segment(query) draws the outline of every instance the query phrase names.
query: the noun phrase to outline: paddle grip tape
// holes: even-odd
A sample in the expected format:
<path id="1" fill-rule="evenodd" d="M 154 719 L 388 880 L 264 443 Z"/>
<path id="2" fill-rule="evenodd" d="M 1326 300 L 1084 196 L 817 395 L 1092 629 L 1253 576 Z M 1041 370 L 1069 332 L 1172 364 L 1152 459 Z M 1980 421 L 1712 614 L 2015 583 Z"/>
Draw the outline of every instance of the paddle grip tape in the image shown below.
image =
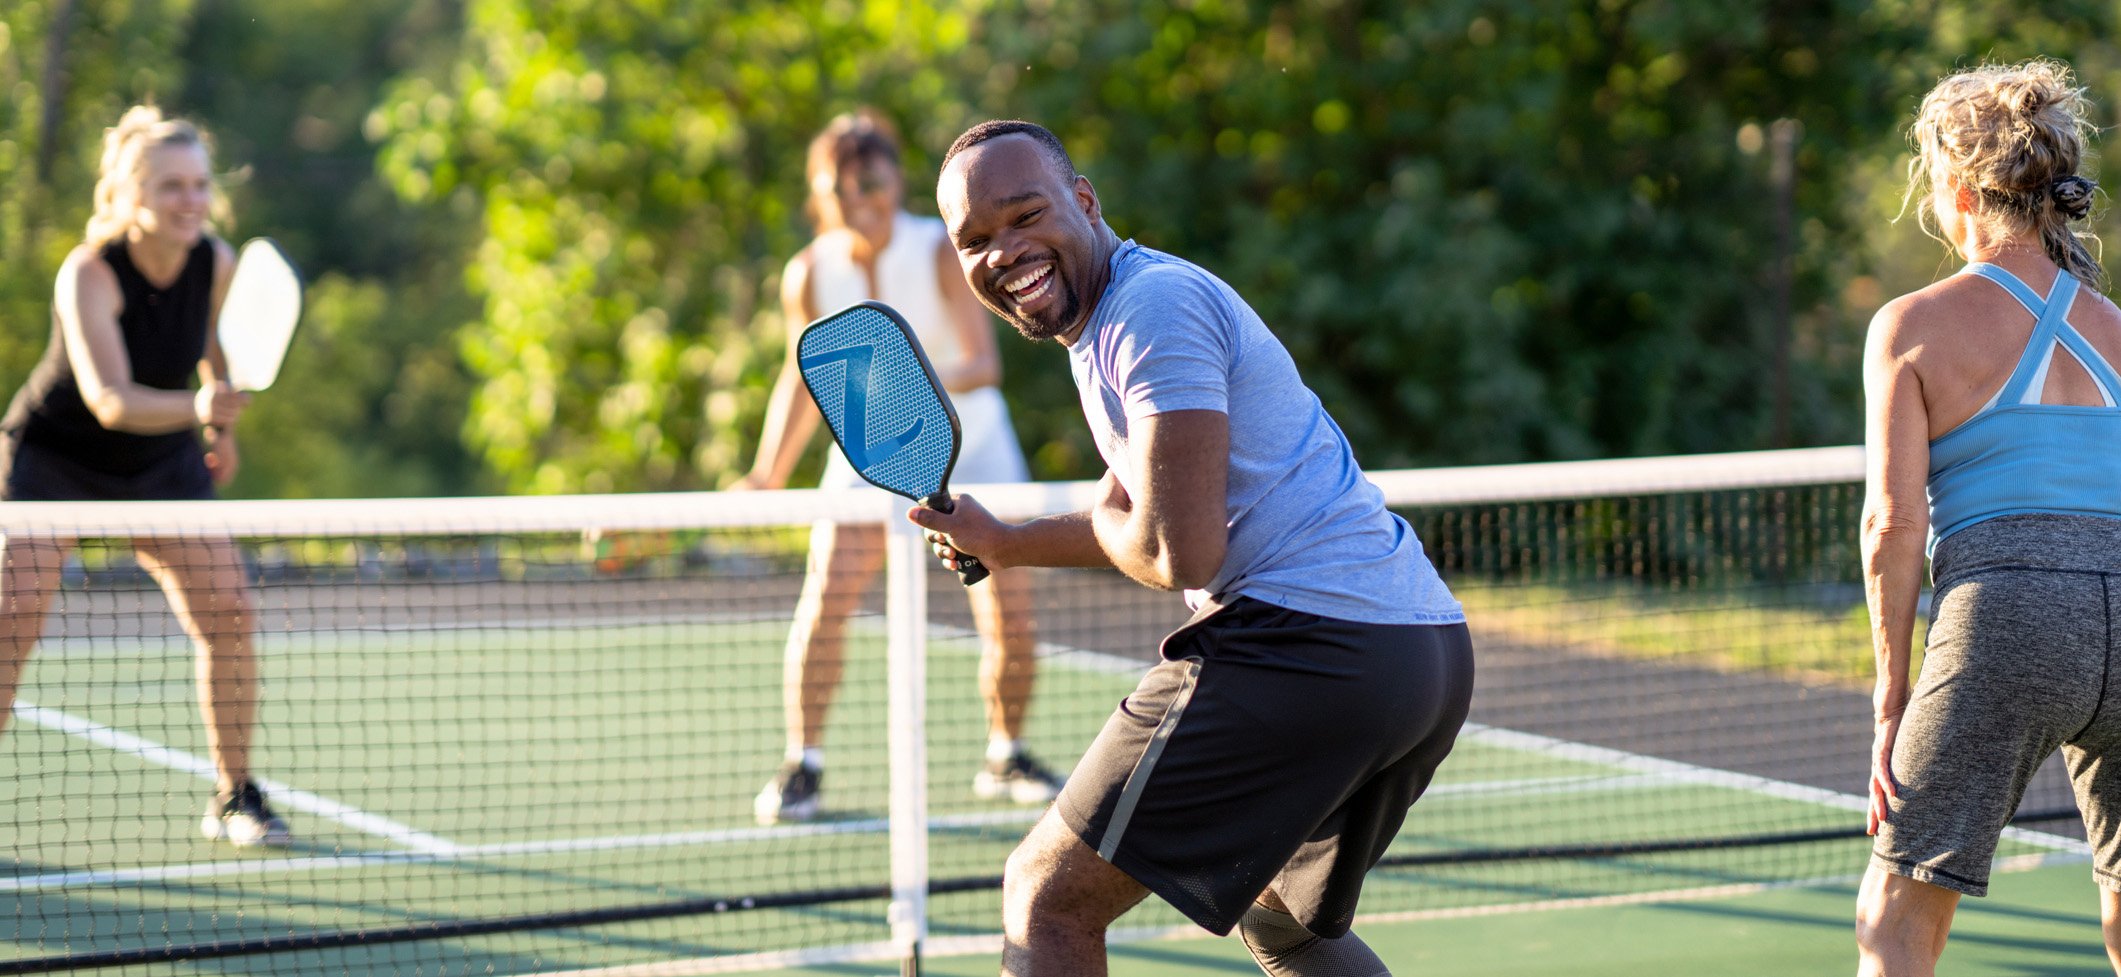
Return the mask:
<path id="1" fill-rule="evenodd" d="M 956 560 L 948 564 L 957 574 L 963 586 L 970 587 L 987 578 L 990 574 L 989 569 L 976 557 L 958 551 Z M 946 514 L 954 512 L 954 503 L 946 493 L 936 493 L 922 500 L 921 505 Z"/>

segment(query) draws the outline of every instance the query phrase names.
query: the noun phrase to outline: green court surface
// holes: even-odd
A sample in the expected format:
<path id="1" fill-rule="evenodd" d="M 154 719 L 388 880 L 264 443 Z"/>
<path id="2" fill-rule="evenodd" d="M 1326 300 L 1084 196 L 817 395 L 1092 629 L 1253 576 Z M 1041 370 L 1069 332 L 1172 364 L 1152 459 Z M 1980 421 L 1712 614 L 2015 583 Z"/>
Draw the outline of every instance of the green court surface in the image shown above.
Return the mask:
<path id="1" fill-rule="evenodd" d="M 1717 974 L 1723 977 L 1784 977 L 1854 973 L 1855 957 L 1852 930 L 1853 886 L 1843 885 L 1769 891 L 1733 898 L 1595 908 L 1556 909 L 1364 926 L 1361 932 L 1396 974 L 1465 977 L 1641 977 L 1645 975 Z M 2101 942 L 2096 891 L 2085 865 L 2067 865 L 1997 875 L 1988 898 L 1964 900 L 1938 973 L 1952 977 L 2102 977 L 2112 974 Z M 1217 939 L 1203 933 L 1200 937 L 1116 945 L 1110 952 L 1112 977 L 1203 977 L 1259 973 L 1236 938 Z M 878 963 L 854 963 L 755 973 L 751 977 L 894 977 L 898 970 Z M 981 955 L 926 960 L 925 977 L 988 977 L 998 972 L 998 957 Z"/>
<path id="2" fill-rule="evenodd" d="M 0 961 L 238 939 L 878 885 L 888 880 L 881 632 L 858 631 L 830 741 L 829 818 L 817 825 L 757 827 L 749 800 L 779 759 L 781 622 L 712 620 L 542 625 L 319 631 L 265 638 L 264 770 L 288 787 L 275 795 L 301 836 L 293 850 L 238 852 L 198 840 L 195 819 L 208 790 L 196 766 L 202 749 L 185 642 L 55 645 L 33 662 L 0 757 L 0 807 L 12 820 L 12 864 L 0 860 Z M 1665 973 L 1707 964 L 1724 973 L 1831 973 L 1847 955 L 1847 891 L 1779 891 L 1719 900 L 1698 895 L 1788 879 L 1837 879 L 1862 869 L 1864 842 L 1844 840 L 1600 858 L 1378 868 L 1367 885 L 1364 909 L 1404 920 L 1368 929 L 1386 955 L 1413 973 L 1563 973 Z M 1834 829 L 1858 818 L 1850 798 L 1804 786 L 1503 729 L 1472 726 L 1395 843 L 1392 855 Z M 727 957 L 886 940 L 884 903 L 870 899 L 670 919 L 133 968 L 126 973 L 514 973 Z M 945 632 L 930 643 L 930 864 L 934 879 L 992 877 L 1035 812 L 973 799 L 965 789 L 983 738 L 971 641 Z M 1070 762 L 1136 679 L 1140 665 L 1066 649 L 1046 659 L 1029 740 L 1043 757 Z M 1969 909 L 1968 933 L 2025 930 L 2025 946 L 2071 961 L 2075 942 L 2096 948 L 2096 918 L 2082 868 L 2006 876 L 1996 900 Z M 1124 974 L 1243 973 L 1251 967 L 1235 942 L 1165 939 L 1116 950 Z M 930 931 L 943 941 L 994 933 L 999 896 L 987 889 L 932 899 Z M 1553 901 L 1684 893 L 1696 901 L 1615 908 L 1522 910 Z M 1182 918 L 1154 904 L 1122 921 L 1133 929 L 1184 931 Z M 2002 847 L 2005 857 L 2069 850 L 2053 837 L 2020 832 Z M 934 974 L 993 973 L 992 959 L 937 958 Z M 1755 971 L 1754 939 L 1792 962 Z M 881 973 L 876 964 L 833 964 L 804 974 Z"/>

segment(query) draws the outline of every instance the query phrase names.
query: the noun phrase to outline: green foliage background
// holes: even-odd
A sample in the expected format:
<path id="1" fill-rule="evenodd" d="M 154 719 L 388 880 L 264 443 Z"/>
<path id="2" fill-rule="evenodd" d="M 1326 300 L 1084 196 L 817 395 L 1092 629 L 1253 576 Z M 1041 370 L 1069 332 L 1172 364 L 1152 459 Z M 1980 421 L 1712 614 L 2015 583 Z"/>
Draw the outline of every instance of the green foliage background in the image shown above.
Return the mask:
<path id="1" fill-rule="evenodd" d="M 1 10 L 0 376 L 17 385 L 48 336 L 50 277 L 85 219 L 100 129 L 147 95 L 215 129 L 242 235 L 275 235 L 310 273 L 310 310 L 282 381 L 245 418 L 243 495 L 360 495 L 713 487 L 747 464 L 785 331 L 775 299 L 780 264 L 804 241 L 802 145 L 829 116 L 861 103 L 879 106 L 907 135 L 910 208 L 930 212 L 934 159 L 967 124 L 1000 115 L 1039 119 L 1066 139 L 1121 234 L 1199 261 L 1234 284 L 1281 335 L 1368 465 L 1379 467 L 1727 450 L 1858 438 L 1857 350 L 1872 309 L 1952 267 L 1899 212 L 1902 132 L 1922 91 L 1955 66 L 2048 53 L 2074 62 L 2105 114 L 2121 101 L 2113 7 L 2057 2 L 2034 11 L 1985 0 L 1700 4 L 1666 0 L 1439 0 L 1429 3 L 1053 0 L 377 0 L 22 0 Z M 1058 353 L 1009 337 L 1004 385 L 1038 475 L 1094 476 L 1097 467 Z M 1801 124 L 1787 207 L 1772 177 L 1776 120 Z M 48 85 L 51 52 L 63 50 L 63 84 Z"/>

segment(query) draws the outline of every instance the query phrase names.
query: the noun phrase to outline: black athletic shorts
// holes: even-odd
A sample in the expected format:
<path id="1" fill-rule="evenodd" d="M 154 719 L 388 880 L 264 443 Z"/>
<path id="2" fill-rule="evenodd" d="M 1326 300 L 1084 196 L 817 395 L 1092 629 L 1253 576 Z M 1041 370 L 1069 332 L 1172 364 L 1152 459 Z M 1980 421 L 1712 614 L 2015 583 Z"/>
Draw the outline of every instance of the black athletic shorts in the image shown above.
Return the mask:
<path id="1" fill-rule="evenodd" d="M 217 494 L 202 449 L 179 450 L 136 474 L 115 474 L 97 470 L 11 433 L 0 435 L 0 501 L 105 501 L 212 500 Z"/>
<path id="2" fill-rule="evenodd" d="M 1365 873 L 1381 857 L 1451 747 L 1468 713 L 1475 669 L 1466 625 L 1374 625 L 1322 617 L 1240 597 L 1226 606 L 1209 605 L 1162 643 L 1163 658 L 1114 712 L 1067 782 L 1055 809 L 1083 843 L 1211 932 L 1225 935 L 1270 883 L 1305 928 L 1326 938 L 1342 935 L 1352 922 Z"/>

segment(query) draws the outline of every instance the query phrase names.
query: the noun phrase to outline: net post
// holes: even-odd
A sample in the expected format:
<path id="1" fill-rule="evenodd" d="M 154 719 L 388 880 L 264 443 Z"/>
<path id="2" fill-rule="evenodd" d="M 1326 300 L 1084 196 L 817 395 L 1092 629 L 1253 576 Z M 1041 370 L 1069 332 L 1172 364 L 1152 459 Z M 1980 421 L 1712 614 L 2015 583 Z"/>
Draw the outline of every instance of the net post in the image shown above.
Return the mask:
<path id="1" fill-rule="evenodd" d="M 919 531 L 893 507 L 887 515 L 888 537 L 886 606 L 888 687 L 887 712 L 890 787 L 889 814 L 892 892 L 889 916 L 893 940 L 900 951 L 903 977 L 918 977 L 921 946 L 925 938 L 928 885 L 927 816 L 927 766 L 925 756 L 925 665 L 927 621 L 926 547 Z"/>

